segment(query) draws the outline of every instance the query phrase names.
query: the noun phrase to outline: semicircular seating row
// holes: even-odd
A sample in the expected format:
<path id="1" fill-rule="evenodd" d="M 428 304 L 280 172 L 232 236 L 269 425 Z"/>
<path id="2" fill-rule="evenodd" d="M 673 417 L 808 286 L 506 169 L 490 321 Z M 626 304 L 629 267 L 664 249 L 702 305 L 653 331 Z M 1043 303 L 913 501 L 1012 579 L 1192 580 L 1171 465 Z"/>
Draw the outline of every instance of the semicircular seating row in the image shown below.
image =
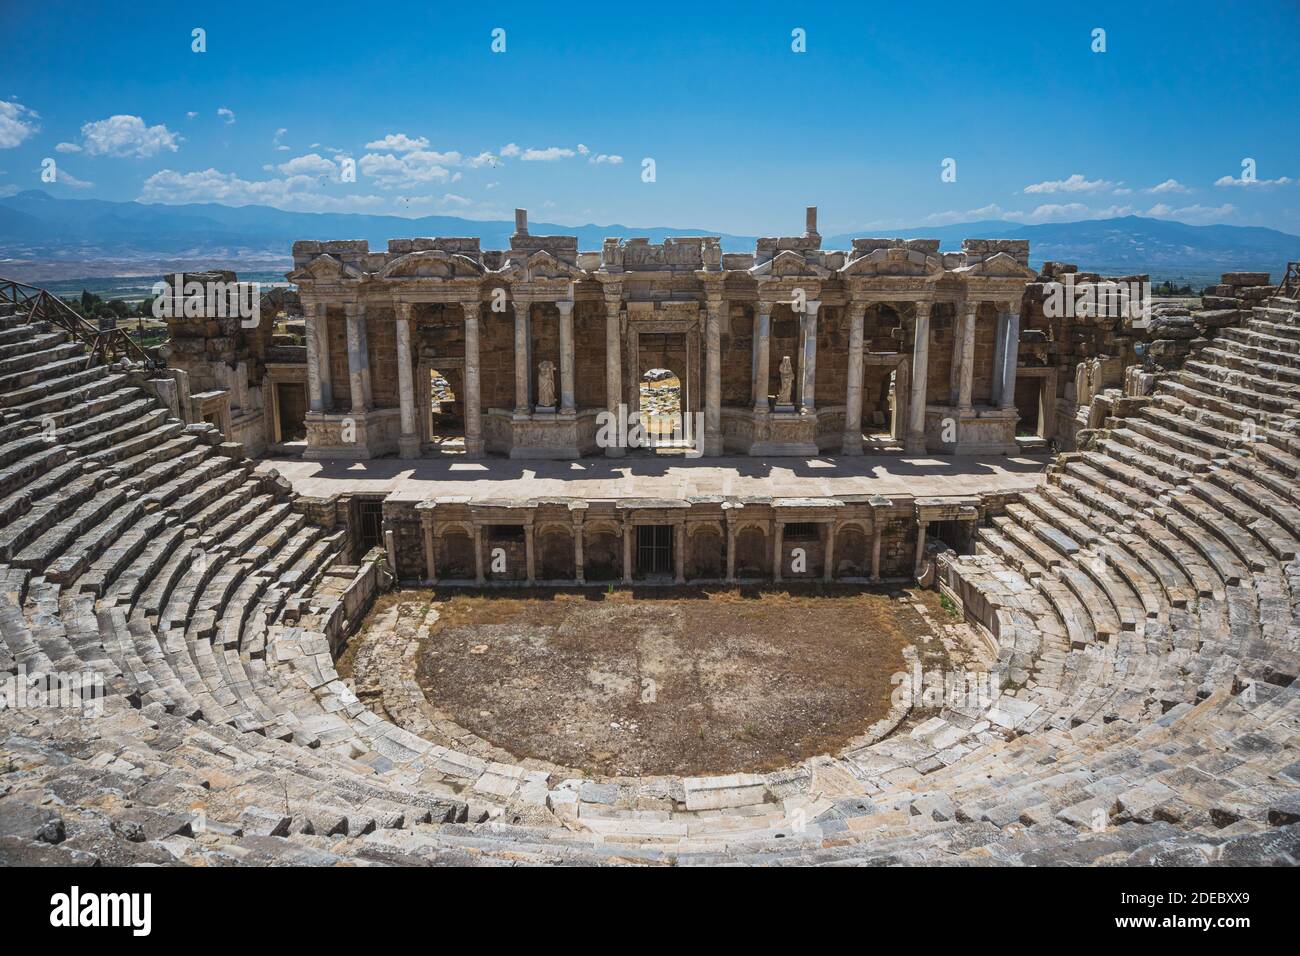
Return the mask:
<path id="1" fill-rule="evenodd" d="M 954 702 L 876 743 L 772 773 L 689 779 L 555 780 L 539 765 L 488 761 L 387 720 L 384 694 L 368 708 L 336 674 L 323 628 L 339 590 L 341 536 L 308 523 L 284 481 L 222 454 L 210 429 L 177 423 L 125 368 L 96 365 L 58 330 L 0 312 L 0 671 L 12 688 L 41 674 L 95 673 L 104 681 L 103 715 L 13 705 L 0 710 L 0 858 L 21 862 L 728 862 L 1125 863 L 1297 862 L 1299 837 L 1300 506 L 1300 318 L 1295 301 L 1274 298 L 1243 328 L 1229 329 L 1123 418 L 1111 419 L 1088 450 L 1058 457 L 1043 485 L 980 531 L 975 555 L 943 558 L 940 576 L 989 632 L 1011 685 L 991 704 Z"/>

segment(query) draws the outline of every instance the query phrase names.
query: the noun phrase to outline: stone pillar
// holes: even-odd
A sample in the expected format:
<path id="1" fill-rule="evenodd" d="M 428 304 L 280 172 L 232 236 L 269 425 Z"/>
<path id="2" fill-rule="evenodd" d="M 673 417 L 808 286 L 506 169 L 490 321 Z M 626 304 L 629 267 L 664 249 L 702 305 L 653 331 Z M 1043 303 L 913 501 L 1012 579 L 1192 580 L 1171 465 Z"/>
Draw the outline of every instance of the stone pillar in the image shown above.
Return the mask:
<path id="1" fill-rule="evenodd" d="M 463 385 L 465 448 L 467 457 L 480 458 L 484 453 L 484 442 L 482 437 L 479 338 L 479 302 L 477 298 L 462 302 L 465 322 L 464 366 Z"/>
<path id="2" fill-rule="evenodd" d="M 571 414 L 575 412 L 575 382 L 574 378 L 575 364 L 573 326 L 573 301 L 560 300 L 555 303 L 559 311 L 560 390 L 560 412 Z"/>
<path id="3" fill-rule="evenodd" d="M 999 307 L 994 338 L 994 351 L 990 374 L 990 404 L 996 407 L 1000 404 L 1003 382 L 1007 324 L 1007 314 Z"/>
<path id="4" fill-rule="evenodd" d="M 679 522 L 674 527 L 674 544 L 675 584 L 685 584 L 686 527 L 684 522 Z"/>
<path id="5" fill-rule="evenodd" d="M 514 301 L 515 321 L 515 415 L 528 415 L 531 411 L 531 377 L 530 360 L 531 356 L 530 301 L 516 297 Z"/>
<path id="6" fill-rule="evenodd" d="M 729 583 L 736 583 L 735 568 L 735 556 L 736 530 L 729 522 L 726 527 L 726 549 L 727 553 L 726 557 L 727 561 L 726 568 L 726 581 Z"/>
<path id="7" fill-rule="evenodd" d="M 1020 322 L 1019 303 L 1010 303 L 1007 308 L 1005 337 L 1006 341 L 1003 353 L 1003 367 L 1001 379 L 1000 406 L 1005 409 L 1015 408 L 1015 396 L 1017 376 L 1020 333 Z M 1055 400 L 1053 396 L 1047 400 Z"/>
<path id="8" fill-rule="evenodd" d="M 622 401 L 622 366 L 621 297 L 607 297 L 605 301 L 606 317 L 606 355 L 607 411 L 617 419 Z M 619 457 L 625 455 L 625 449 L 621 447 L 606 447 L 605 454 L 610 457 Z"/>
<path id="9" fill-rule="evenodd" d="M 872 582 L 878 582 L 881 580 L 880 571 L 881 549 L 883 537 L 883 529 L 877 524 L 873 527 L 872 550 L 870 564 L 870 578 Z"/>
<path id="10" fill-rule="evenodd" d="M 928 376 L 928 354 L 930 334 L 930 319 L 931 303 L 919 302 L 916 306 L 915 327 L 909 408 L 909 418 L 905 446 L 907 454 L 922 454 L 926 451 L 925 435 Z"/>
<path id="11" fill-rule="evenodd" d="M 721 359 L 720 330 L 723 312 L 727 305 L 724 299 L 710 298 L 706 301 L 707 313 L 705 331 L 706 372 L 705 387 L 705 424 L 703 440 L 703 451 L 705 455 L 716 456 L 723 454 L 723 441 L 721 427 Z"/>
<path id="12" fill-rule="evenodd" d="M 972 408 L 972 391 L 973 383 L 975 338 L 978 307 L 979 303 L 972 301 L 964 304 L 964 319 L 961 330 L 962 335 L 956 340 L 954 362 L 960 361 L 958 383 L 958 407 L 963 412 L 969 412 Z"/>
<path id="13" fill-rule="evenodd" d="M 315 322 L 317 346 L 317 372 L 321 395 L 322 410 L 327 412 L 331 410 L 333 405 L 332 372 L 330 361 L 330 342 L 328 324 L 327 306 L 323 303 L 318 303 L 314 310 L 316 314 Z"/>
<path id="14" fill-rule="evenodd" d="M 308 310 L 305 319 L 305 333 L 307 360 L 307 374 L 309 410 L 313 412 L 324 412 L 324 407 L 321 378 L 320 334 L 320 317 L 325 311 L 324 305 L 312 305 Z"/>
<path id="15" fill-rule="evenodd" d="M 863 449 L 861 419 L 864 372 L 864 320 L 867 304 L 854 302 L 849 305 L 850 332 L 847 377 L 845 423 L 841 450 L 843 454 L 860 455 Z"/>
<path id="16" fill-rule="evenodd" d="M 919 574 L 924 556 L 928 522 L 918 517 L 917 522 L 918 526 L 916 551 L 915 555 L 914 566 L 915 572 Z"/>
<path id="17" fill-rule="evenodd" d="M 633 549 L 634 527 L 630 521 L 624 521 L 623 584 L 631 585 L 633 581 Z"/>
<path id="18" fill-rule="evenodd" d="M 473 533 L 473 543 L 475 558 L 475 576 L 477 584 L 483 585 L 485 581 L 483 554 L 482 529 L 480 525 L 475 522 Z"/>
<path id="19" fill-rule="evenodd" d="M 429 585 L 436 585 L 437 581 L 436 568 L 436 541 L 432 524 L 427 522 L 423 526 L 424 553 L 426 566 L 426 578 Z"/>
<path id="20" fill-rule="evenodd" d="M 350 393 L 353 414 L 363 413 L 370 410 L 370 379 L 364 309 L 358 304 L 347 304 L 346 309 L 347 337 Z"/>
<path id="21" fill-rule="evenodd" d="M 531 522 L 524 525 L 524 532 L 526 559 L 526 578 L 527 584 L 531 585 L 535 583 L 536 576 L 535 557 L 535 543 L 534 528 Z"/>
<path id="22" fill-rule="evenodd" d="M 420 456 L 421 440 L 416 429 L 415 394 L 411 347 L 410 317 L 412 310 L 411 303 L 397 302 L 396 307 L 396 350 L 400 419 L 399 453 L 401 458 L 416 458 Z"/>
<path id="23" fill-rule="evenodd" d="M 579 585 L 585 583 L 585 535 L 581 512 L 575 512 L 573 536 L 574 540 L 574 561 L 575 579 Z"/>
<path id="24" fill-rule="evenodd" d="M 756 412 L 768 413 L 769 409 L 768 392 L 769 378 L 770 318 L 772 303 L 760 301 L 755 303 L 755 312 L 753 338 L 753 379 L 752 383 L 754 408 Z"/>
<path id="25" fill-rule="evenodd" d="M 801 317 L 802 331 L 802 380 L 800 397 L 802 412 L 809 413 L 815 411 L 815 380 L 816 370 L 818 314 L 821 302 L 817 300 L 807 300 L 806 310 Z"/>
<path id="26" fill-rule="evenodd" d="M 782 572 L 784 561 L 783 549 L 784 545 L 783 539 L 784 527 L 784 521 L 776 521 L 775 526 L 773 544 L 773 557 L 772 572 L 774 581 L 779 583 L 782 579 Z"/>
<path id="27" fill-rule="evenodd" d="M 824 566 L 823 581 L 828 582 L 833 581 L 835 536 L 835 526 L 833 522 L 828 522 L 823 525 L 825 532 L 824 557 Z"/>

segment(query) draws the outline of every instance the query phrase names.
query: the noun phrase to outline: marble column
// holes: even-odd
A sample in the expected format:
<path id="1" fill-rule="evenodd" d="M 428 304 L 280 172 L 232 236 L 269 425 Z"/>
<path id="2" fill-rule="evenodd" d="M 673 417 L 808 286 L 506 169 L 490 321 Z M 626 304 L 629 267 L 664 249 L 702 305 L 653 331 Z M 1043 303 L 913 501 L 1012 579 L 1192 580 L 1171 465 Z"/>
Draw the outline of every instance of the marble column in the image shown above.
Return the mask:
<path id="1" fill-rule="evenodd" d="M 482 535 L 482 527 L 475 523 L 473 533 L 473 543 L 475 558 L 475 573 L 476 583 L 480 585 L 485 583 L 483 546 Z"/>
<path id="2" fill-rule="evenodd" d="M 535 548 L 535 538 L 533 525 L 529 523 L 524 526 L 526 575 L 526 582 L 530 585 L 534 584 L 536 579 Z"/>
<path id="3" fill-rule="evenodd" d="M 358 304 L 348 304 L 346 308 L 346 320 L 351 410 L 354 414 L 363 413 L 370 410 L 368 351 L 365 330 L 365 316 L 363 308 Z"/>
<path id="4" fill-rule="evenodd" d="M 994 337 L 994 350 L 990 374 L 990 404 L 996 407 L 1000 404 L 1003 381 L 1007 323 L 1007 316 L 1002 308 L 999 308 Z"/>
<path id="5" fill-rule="evenodd" d="M 324 411 L 322 385 L 320 372 L 322 364 L 320 353 L 320 332 L 321 319 L 318 317 L 326 311 L 323 305 L 312 305 L 307 311 L 305 322 L 305 335 L 307 359 L 307 374 L 309 411 L 318 413 Z"/>
<path id="6" fill-rule="evenodd" d="M 727 553 L 726 558 L 727 562 L 726 567 L 726 581 L 729 583 L 735 583 L 736 579 L 735 572 L 735 551 L 737 534 L 735 528 L 728 522 L 726 529 L 726 549 Z"/>
<path id="7" fill-rule="evenodd" d="M 462 301 L 465 325 L 463 389 L 465 448 L 467 457 L 478 458 L 484 454 L 484 442 L 482 437 L 479 336 L 479 299 Z"/>
<path id="8" fill-rule="evenodd" d="M 605 301 L 606 317 L 606 376 L 607 394 L 606 398 L 607 410 L 617 420 L 622 402 L 622 363 L 621 298 L 617 297 L 611 298 L 607 297 Z M 612 446 L 604 449 L 607 457 L 619 457 L 625 454 L 625 448 Z"/>
<path id="9" fill-rule="evenodd" d="M 530 365 L 531 354 L 530 301 L 516 297 L 514 301 L 515 321 L 515 407 L 514 411 L 516 415 L 528 415 L 531 411 L 531 372 Z"/>
<path id="10" fill-rule="evenodd" d="M 775 524 L 773 544 L 773 562 L 772 567 L 773 581 L 781 582 L 784 559 L 783 549 L 784 545 L 783 537 L 784 531 L 784 522 L 778 520 Z"/>
<path id="11" fill-rule="evenodd" d="M 864 320 L 867 304 L 855 302 L 849 305 L 850 334 L 849 334 L 845 421 L 841 452 L 848 455 L 860 455 L 863 449 L 861 419 L 864 372 Z"/>
<path id="12" fill-rule="evenodd" d="M 770 341 L 771 303 L 759 301 L 755 305 L 753 337 L 752 383 L 754 411 L 766 413 L 770 410 L 768 395 L 770 371 L 769 365 Z"/>
<path id="13" fill-rule="evenodd" d="M 928 378 L 928 355 L 930 335 L 930 319 L 931 303 L 919 302 L 916 307 L 909 413 L 905 449 L 908 454 L 923 454 L 926 449 L 925 431 Z"/>
<path id="14" fill-rule="evenodd" d="M 633 551 L 634 525 L 629 521 L 624 523 L 623 583 L 629 585 L 633 584 Z"/>
<path id="15" fill-rule="evenodd" d="M 807 300 L 806 311 L 801 315 L 802 334 L 802 379 L 800 395 L 802 411 L 806 413 L 815 412 L 815 387 L 817 352 L 818 315 L 821 302 L 817 300 Z"/>
<path id="16" fill-rule="evenodd" d="M 686 527 L 684 522 L 679 522 L 674 527 L 674 542 L 675 584 L 685 584 Z"/>
<path id="17" fill-rule="evenodd" d="M 333 405 L 332 374 L 330 359 L 330 343 L 327 308 L 326 304 L 318 303 L 315 307 L 315 333 L 317 357 L 317 374 L 320 390 L 322 411 L 329 412 Z M 313 338 L 309 329 L 308 330 L 307 339 Z"/>
<path id="18" fill-rule="evenodd" d="M 925 551 L 925 547 L 928 522 L 919 518 L 917 520 L 918 528 L 916 550 L 914 564 L 915 571 L 919 574 Z"/>
<path id="19" fill-rule="evenodd" d="M 870 577 L 872 582 L 879 582 L 881 578 L 880 574 L 881 552 L 883 536 L 883 530 L 878 525 L 873 529 L 872 544 L 872 549 L 870 567 Z"/>
<path id="20" fill-rule="evenodd" d="M 958 381 L 958 406 L 962 413 L 969 413 L 972 408 L 972 398 L 975 342 L 978 306 L 979 302 L 967 302 L 964 307 L 964 318 L 960 337 L 955 344 L 954 362 L 960 361 Z"/>
<path id="21" fill-rule="evenodd" d="M 406 459 L 420 457 L 421 441 L 416 428 L 416 405 L 412 359 L 410 318 L 413 307 L 410 303 L 400 302 L 396 304 L 396 352 L 400 422 L 399 457 Z"/>
<path id="22" fill-rule="evenodd" d="M 436 565 L 436 541 L 432 524 L 427 522 L 423 528 L 423 534 L 426 569 L 426 577 L 428 584 L 433 585 L 437 584 Z"/>
<path id="23" fill-rule="evenodd" d="M 823 580 L 829 582 L 833 580 L 834 565 L 835 527 L 833 521 L 823 524 L 825 530 L 824 565 Z"/>
<path id="24" fill-rule="evenodd" d="M 1005 409 L 1015 408 L 1015 396 L 1017 376 L 1020 333 L 1020 320 L 1019 303 L 1012 303 L 1007 306 L 1005 340 L 1000 395 L 1000 406 Z"/>
<path id="25" fill-rule="evenodd" d="M 578 584 L 585 584 L 585 536 L 583 522 L 579 517 L 574 523 L 573 533 L 574 545 L 574 563 L 575 579 Z"/>
<path id="26" fill-rule="evenodd" d="M 706 301 L 707 312 L 705 330 L 706 375 L 705 386 L 705 424 L 703 440 L 704 455 L 715 456 L 723 454 L 723 443 L 721 427 L 721 356 L 720 331 L 723 312 L 727 305 L 726 300 L 710 298 Z"/>
<path id="27" fill-rule="evenodd" d="M 560 412 L 571 414 L 575 413 L 575 363 L 573 325 L 573 302 L 562 300 L 555 303 L 559 311 L 560 390 Z"/>

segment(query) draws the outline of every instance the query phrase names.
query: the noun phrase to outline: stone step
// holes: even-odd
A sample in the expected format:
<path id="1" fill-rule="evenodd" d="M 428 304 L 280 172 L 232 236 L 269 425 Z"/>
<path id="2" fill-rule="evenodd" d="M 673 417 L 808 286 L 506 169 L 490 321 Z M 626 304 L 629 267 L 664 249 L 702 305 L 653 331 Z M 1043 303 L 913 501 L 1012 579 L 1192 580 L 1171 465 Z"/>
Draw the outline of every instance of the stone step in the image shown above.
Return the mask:
<path id="1" fill-rule="evenodd" d="M 4 382 L 31 369 L 37 368 L 74 357 L 84 357 L 84 349 L 80 342 L 67 342 L 65 336 L 59 332 L 34 337 L 21 348 L 17 345 L 12 345 L 5 349 L 0 349 L 0 382 Z"/>

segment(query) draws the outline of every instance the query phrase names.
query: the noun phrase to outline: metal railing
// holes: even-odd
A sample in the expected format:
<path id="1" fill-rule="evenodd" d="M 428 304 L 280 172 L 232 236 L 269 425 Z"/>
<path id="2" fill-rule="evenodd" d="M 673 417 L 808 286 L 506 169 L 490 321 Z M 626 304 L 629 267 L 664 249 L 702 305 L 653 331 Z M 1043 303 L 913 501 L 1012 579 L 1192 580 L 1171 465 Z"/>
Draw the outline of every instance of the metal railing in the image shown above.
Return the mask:
<path id="1" fill-rule="evenodd" d="M 107 363 L 118 357 L 126 357 L 151 369 L 161 367 L 163 363 L 148 352 L 123 329 L 116 328 L 104 329 L 79 314 L 60 298 L 44 289 L 12 280 L 0 278 L 0 304 L 7 303 L 15 305 L 20 314 L 25 313 L 27 323 L 46 321 L 76 337 L 87 346 L 87 368 L 97 359 Z"/>
<path id="2" fill-rule="evenodd" d="M 1300 261 L 1289 261 L 1284 276 L 1278 288 L 1279 296 L 1290 298 L 1300 297 Z"/>

